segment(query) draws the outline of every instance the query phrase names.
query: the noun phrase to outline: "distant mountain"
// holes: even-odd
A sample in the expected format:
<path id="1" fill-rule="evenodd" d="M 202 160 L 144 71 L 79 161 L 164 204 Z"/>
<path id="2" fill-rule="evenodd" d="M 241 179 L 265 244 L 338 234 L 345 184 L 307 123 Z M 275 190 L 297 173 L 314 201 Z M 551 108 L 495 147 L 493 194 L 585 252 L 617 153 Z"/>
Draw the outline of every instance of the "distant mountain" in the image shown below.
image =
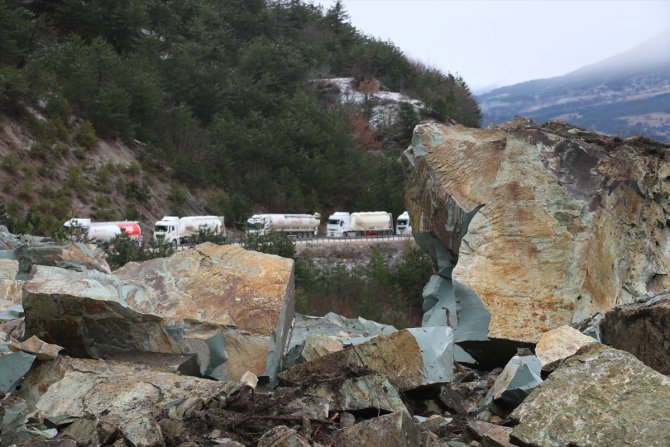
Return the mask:
<path id="1" fill-rule="evenodd" d="M 639 134 L 663 141 L 670 141 L 670 29 L 625 52 L 559 77 L 535 80 L 500 88 L 477 96 L 484 118 L 484 125 L 508 121 L 516 115 L 527 116 L 536 121 L 561 120 L 609 134 L 627 136 Z"/>

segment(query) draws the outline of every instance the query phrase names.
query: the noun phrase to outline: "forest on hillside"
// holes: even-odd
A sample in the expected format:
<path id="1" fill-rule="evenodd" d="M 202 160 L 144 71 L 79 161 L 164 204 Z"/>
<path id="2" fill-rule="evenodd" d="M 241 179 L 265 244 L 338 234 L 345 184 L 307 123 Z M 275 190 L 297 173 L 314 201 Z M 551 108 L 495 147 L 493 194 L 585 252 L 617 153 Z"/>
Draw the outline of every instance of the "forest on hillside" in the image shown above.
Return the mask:
<path id="1" fill-rule="evenodd" d="M 42 158 L 56 158 L 64 143 L 85 152 L 97 138 L 141 142 L 140 168 L 147 175 L 165 176 L 190 189 L 207 189 L 207 211 L 225 216 L 228 224 L 242 223 L 253 211 L 300 212 L 385 209 L 396 215 L 403 211 L 403 181 L 399 155 L 409 142 L 414 125 L 421 120 L 454 120 L 469 126 L 480 126 L 481 113 L 464 79 L 409 60 L 393 43 L 366 36 L 350 24 L 345 10 L 340 2 L 327 10 L 299 0 L 272 1 L 268 0 L 0 0 L 0 114 L 24 119 L 38 138 Z M 371 106 L 340 102 L 331 85 L 319 81 L 334 77 L 352 77 L 356 85 L 376 84 L 421 100 L 424 109 L 402 108 L 398 119 L 378 129 L 368 126 Z M 142 183 L 137 184 L 135 200 L 143 200 Z"/>

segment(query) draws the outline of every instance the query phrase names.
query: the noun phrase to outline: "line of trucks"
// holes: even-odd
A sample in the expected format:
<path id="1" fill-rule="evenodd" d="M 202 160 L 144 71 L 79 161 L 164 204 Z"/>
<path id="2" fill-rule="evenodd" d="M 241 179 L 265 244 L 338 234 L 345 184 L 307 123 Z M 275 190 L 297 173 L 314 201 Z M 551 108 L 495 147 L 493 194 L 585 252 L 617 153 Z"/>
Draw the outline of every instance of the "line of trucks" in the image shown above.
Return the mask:
<path id="1" fill-rule="evenodd" d="M 395 232 L 391 213 L 381 211 L 352 213 L 339 211 L 330 215 L 326 224 L 326 237 L 339 238 L 386 236 L 394 234 L 399 235 L 412 235 L 412 229 L 407 210 L 396 219 Z M 156 222 L 153 229 L 153 241 L 170 244 L 175 247 L 191 244 L 200 233 L 205 232 L 226 238 L 226 230 L 223 216 L 166 216 Z M 283 233 L 296 238 L 317 238 L 322 219 L 319 213 L 313 214 L 255 214 L 246 221 L 246 234 L 251 235 L 262 236 L 272 232 Z M 120 221 L 94 222 L 88 218 L 72 218 L 64 223 L 64 227 L 71 232 L 78 233 L 88 240 L 101 245 L 109 243 L 116 237 L 126 233 L 135 244 L 139 245 L 144 241 L 139 221 Z"/>

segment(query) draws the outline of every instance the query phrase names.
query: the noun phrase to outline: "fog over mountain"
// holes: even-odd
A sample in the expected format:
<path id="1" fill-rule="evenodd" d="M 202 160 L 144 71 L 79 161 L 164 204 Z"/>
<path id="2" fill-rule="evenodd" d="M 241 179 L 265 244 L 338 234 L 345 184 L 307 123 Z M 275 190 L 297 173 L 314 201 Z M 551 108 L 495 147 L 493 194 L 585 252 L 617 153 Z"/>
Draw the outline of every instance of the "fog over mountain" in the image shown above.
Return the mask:
<path id="1" fill-rule="evenodd" d="M 670 142 L 670 28 L 656 36 L 625 52 L 576 70 L 563 76 L 526 82 L 496 89 L 477 97 L 484 115 L 484 125 L 508 121 L 516 115 L 525 115 L 539 122 L 556 119 L 591 128 L 604 133 L 626 136 L 639 134 Z"/>

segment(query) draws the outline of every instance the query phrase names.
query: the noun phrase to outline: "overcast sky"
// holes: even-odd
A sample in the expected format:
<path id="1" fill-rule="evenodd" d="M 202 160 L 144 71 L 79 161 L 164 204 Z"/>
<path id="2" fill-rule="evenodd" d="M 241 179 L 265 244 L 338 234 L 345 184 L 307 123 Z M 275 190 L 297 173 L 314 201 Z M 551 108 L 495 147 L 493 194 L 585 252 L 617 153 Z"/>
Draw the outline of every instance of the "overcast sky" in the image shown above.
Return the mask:
<path id="1" fill-rule="evenodd" d="M 487 87 L 507 85 L 534 79 L 558 76 L 624 51 L 670 28 L 670 0 L 398 0 L 343 0 L 352 25 L 365 34 L 393 42 L 409 57 L 448 72 L 460 74 L 474 91 Z M 329 8 L 336 0 L 307 0 Z"/>

